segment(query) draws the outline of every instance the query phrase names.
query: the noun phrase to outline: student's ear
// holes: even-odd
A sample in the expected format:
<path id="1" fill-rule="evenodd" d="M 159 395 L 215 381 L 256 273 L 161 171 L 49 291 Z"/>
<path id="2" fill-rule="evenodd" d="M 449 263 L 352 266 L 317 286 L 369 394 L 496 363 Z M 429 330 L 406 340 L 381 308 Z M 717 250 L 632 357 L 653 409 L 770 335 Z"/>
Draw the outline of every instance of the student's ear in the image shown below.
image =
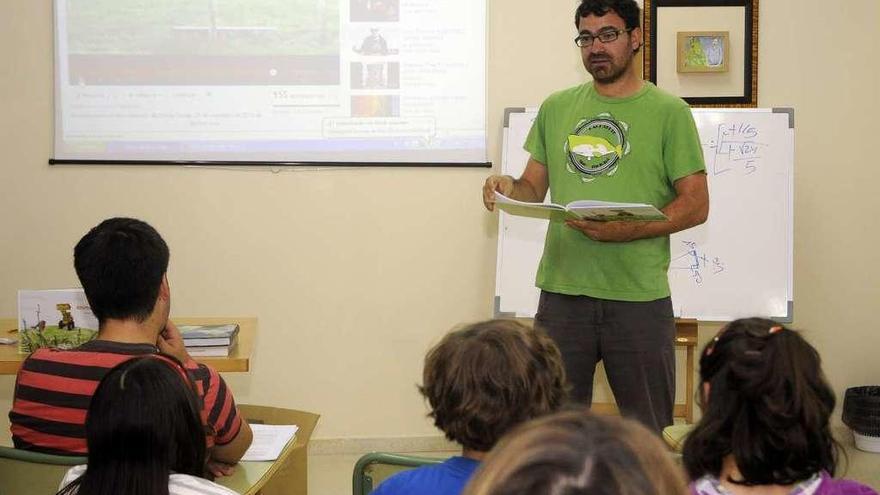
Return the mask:
<path id="1" fill-rule="evenodd" d="M 167 278 L 167 274 L 164 274 L 160 285 L 158 298 L 166 301 L 170 299 L 170 286 Z"/>
<path id="2" fill-rule="evenodd" d="M 702 404 L 706 404 L 708 401 L 710 390 L 711 387 L 709 382 L 703 382 L 702 385 L 702 393 L 701 400 Z"/>

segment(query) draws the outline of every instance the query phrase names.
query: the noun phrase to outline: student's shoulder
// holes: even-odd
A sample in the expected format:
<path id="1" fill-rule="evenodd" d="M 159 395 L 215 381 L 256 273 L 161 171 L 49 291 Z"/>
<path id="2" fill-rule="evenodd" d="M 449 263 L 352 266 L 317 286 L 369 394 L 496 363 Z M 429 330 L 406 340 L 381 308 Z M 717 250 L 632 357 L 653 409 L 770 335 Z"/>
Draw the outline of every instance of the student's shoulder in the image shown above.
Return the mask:
<path id="1" fill-rule="evenodd" d="M 62 375 L 74 368 L 81 367 L 92 367 L 109 369 L 132 357 L 130 354 L 109 352 L 102 350 L 94 350 L 84 345 L 73 349 L 41 348 L 34 351 L 23 360 L 21 370 L 37 370 L 44 373 Z"/>
<path id="2" fill-rule="evenodd" d="M 464 485 L 473 473 L 473 469 L 470 465 L 470 460 L 464 466 L 460 458 L 451 458 L 441 463 L 421 466 L 413 469 L 400 472 L 382 482 L 374 493 L 376 495 L 405 495 L 415 493 L 431 493 L 437 495 L 459 494 Z"/>
<path id="3" fill-rule="evenodd" d="M 374 495 L 404 495 L 410 492 L 414 486 L 413 479 L 413 470 L 407 470 L 405 471 L 399 472 L 384 480 L 378 485 L 372 493 Z"/>
<path id="4" fill-rule="evenodd" d="M 435 470 L 433 466 L 422 466 L 420 467 L 399 472 L 381 482 L 373 493 L 375 495 L 406 495 L 412 493 L 420 493 L 424 491 L 426 487 L 427 479 L 431 477 L 427 475 Z"/>
<path id="5" fill-rule="evenodd" d="M 822 483 L 816 491 L 816 495 L 878 495 L 878 492 L 872 488 L 856 481 L 845 479 L 834 479 L 825 475 Z"/>
<path id="6" fill-rule="evenodd" d="M 70 468 L 65 474 L 59 485 L 59 490 L 63 488 L 81 476 L 85 471 L 87 466 L 85 464 L 81 465 L 77 465 Z"/>
<path id="7" fill-rule="evenodd" d="M 194 476 L 182 474 L 171 474 L 169 477 L 169 495 L 237 495 L 237 492 L 216 483 Z"/>
<path id="8" fill-rule="evenodd" d="M 191 359 L 184 364 L 184 365 L 187 370 L 196 380 L 213 382 L 218 380 L 222 380 L 222 377 L 216 369 L 209 365 L 197 362 Z"/>

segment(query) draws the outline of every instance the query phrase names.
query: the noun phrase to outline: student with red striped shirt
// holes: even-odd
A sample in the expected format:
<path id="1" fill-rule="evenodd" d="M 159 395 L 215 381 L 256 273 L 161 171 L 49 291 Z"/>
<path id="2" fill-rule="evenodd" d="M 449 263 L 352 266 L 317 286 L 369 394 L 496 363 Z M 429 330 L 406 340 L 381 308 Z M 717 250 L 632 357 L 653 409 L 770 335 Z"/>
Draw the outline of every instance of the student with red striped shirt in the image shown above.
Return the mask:
<path id="1" fill-rule="evenodd" d="M 96 339 L 72 350 L 38 349 L 25 360 L 17 376 L 13 406 L 9 415 L 15 448 L 65 455 L 85 455 L 87 451 L 84 425 L 89 403 L 101 379 L 115 366 L 136 356 L 163 352 L 180 360 L 189 372 L 203 406 L 201 414 L 206 427 L 210 456 L 209 467 L 215 475 L 228 474 L 250 445 L 252 438 L 251 430 L 238 412 L 232 395 L 221 376 L 209 366 L 197 363 L 187 354 L 180 332 L 169 319 L 170 305 L 170 289 L 166 274 L 170 252 L 164 240 L 151 226 L 139 220 L 127 218 L 111 218 L 94 227 L 79 241 L 74 250 L 74 265 L 92 310 L 99 321 L 99 331 Z"/>

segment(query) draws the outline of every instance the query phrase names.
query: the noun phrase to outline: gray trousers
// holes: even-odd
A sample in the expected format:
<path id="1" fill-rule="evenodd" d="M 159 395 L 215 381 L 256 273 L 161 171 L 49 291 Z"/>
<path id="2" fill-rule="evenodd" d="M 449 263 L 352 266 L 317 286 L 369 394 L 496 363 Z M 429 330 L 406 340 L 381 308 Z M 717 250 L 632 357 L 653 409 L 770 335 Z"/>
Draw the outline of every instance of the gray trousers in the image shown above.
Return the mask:
<path id="1" fill-rule="evenodd" d="M 598 361 L 603 360 L 610 387 L 622 414 L 640 421 L 650 429 L 659 432 L 672 423 L 675 388 L 675 364 L 674 347 L 675 325 L 671 299 L 666 298 L 645 302 L 630 302 L 598 299 L 586 296 L 572 296 L 542 291 L 535 323 L 552 337 L 561 350 L 568 381 L 571 386 L 571 399 L 591 406 L 595 368 Z"/>

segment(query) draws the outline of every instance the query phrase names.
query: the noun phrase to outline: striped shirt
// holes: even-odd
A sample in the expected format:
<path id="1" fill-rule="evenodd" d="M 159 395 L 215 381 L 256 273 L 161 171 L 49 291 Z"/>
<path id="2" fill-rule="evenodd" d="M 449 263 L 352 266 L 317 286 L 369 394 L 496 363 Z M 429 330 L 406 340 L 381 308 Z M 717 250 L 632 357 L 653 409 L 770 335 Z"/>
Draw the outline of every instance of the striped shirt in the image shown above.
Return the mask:
<path id="1" fill-rule="evenodd" d="M 17 376 L 13 405 L 9 415 L 14 446 L 21 449 L 61 455 L 86 455 L 85 420 L 90 400 L 102 378 L 116 365 L 139 355 L 158 353 L 154 345 L 92 340 L 73 350 L 39 349 L 26 358 Z M 208 366 L 191 361 L 185 364 L 203 404 L 202 417 L 210 432 L 207 439 L 208 446 L 227 444 L 235 438 L 241 426 L 241 419 L 231 393 L 217 371 Z"/>
<path id="2" fill-rule="evenodd" d="M 231 490 L 216 483 L 204 479 L 189 475 L 172 473 L 169 477 L 169 495 L 238 495 L 237 492 Z M 86 472 L 86 465 L 79 465 L 68 470 L 59 487 L 59 491 Z"/>

